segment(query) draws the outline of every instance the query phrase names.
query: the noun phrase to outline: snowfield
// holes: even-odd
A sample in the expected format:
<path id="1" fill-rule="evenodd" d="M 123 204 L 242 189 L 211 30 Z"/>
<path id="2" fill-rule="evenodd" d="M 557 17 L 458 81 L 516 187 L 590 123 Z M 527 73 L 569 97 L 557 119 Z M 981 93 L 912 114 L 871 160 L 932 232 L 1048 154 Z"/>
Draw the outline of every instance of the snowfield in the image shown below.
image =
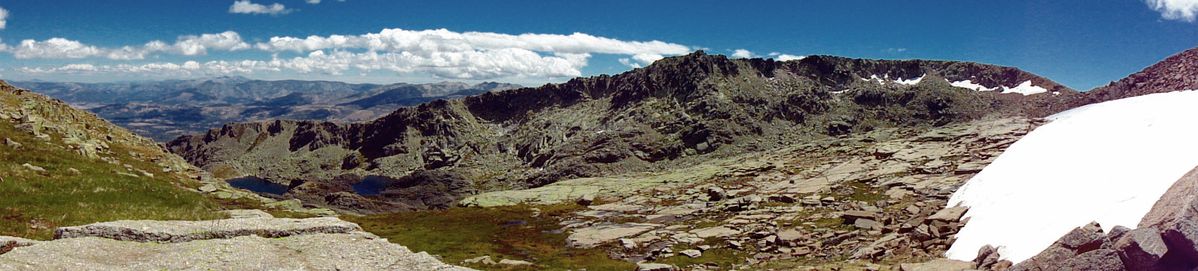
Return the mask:
<path id="1" fill-rule="evenodd" d="M 961 205 L 971 207 L 965 216 L 970 218 L 945 256 L 952 259 L 968 261 L 974 259 L 979 249 L 986 244 L 997 246 L 1003 258 L 1018 263 L 1037 254 L 1074 228 L 1097 220 L 1107 232 L 1116 225 L 1134 228 L 1164 192 L 1178 179 L 1198 164 L 1198 107 L 1198 91 L 1182 91 L 1129 98 L 1085 106 L 1049 116 L 1050 122 L 1036 129 L 1011 146 L 991 164 L 961 187 L 949 200 L 948 206 Z"/>
<path id="2" fill-rule="evenodd" d="M 974 83 L 970 80 L 964 80 L 962 81 L 950 82 L 950 85 L 960 88 L 964 88 L 973 90 L 978 91 L 992 91 L 998 88 L 988 88 L 980 84 Z M 946 78 L 945 81 L 949 81 Z"/>
<path id="3" fill-rule="evenodd" d="M 1002 86 L 1003 90 L 1002 93 L 1018 93 L 1024 95 L 1029 95 L 1047 92 L 1047 89 L 1039 86 L 1032 85 L 1032 81 L 1028 80 L 1013 88 Z"/>

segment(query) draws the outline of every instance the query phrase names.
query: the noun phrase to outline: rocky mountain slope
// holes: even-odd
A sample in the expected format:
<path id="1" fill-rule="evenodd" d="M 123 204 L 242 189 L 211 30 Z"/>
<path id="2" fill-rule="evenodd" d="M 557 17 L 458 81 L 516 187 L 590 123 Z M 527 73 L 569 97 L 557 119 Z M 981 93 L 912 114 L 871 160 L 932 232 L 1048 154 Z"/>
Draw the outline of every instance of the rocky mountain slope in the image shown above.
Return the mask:
<path id="1" fill-rule="evenodd" d="M 154 142 L 111 124 L 90 113 L 72 108 L 63 102 L 10 86 L 0 80 L 0 195 L 0 234 L 44 239 L 55 226 L 128 218 L 157 219 L 191 219 L 212 217 L 219 208 L 213 201 L 202 197 L 193 190 L 201 184 L 195 180 L 202 172 L 177 156 L 166 152 Z"/>
<path id="2" fill-rule="evenodd" d="M 618 259 L 667 263 L 694 270 L 711 261 L 721 269 L 747 268 L 754 269 L 790 269 L 802 266 L 819 266 L 825 269 L 846 261 L 875 262 L 886 264 L 920 262 L 940 256 L 952 243 L 965 208 L 945 208 L 947 199 L 956 188 L 990 162 L 1009 145 L 1039 124 L 1024 118 L 1002 118 L 951 124 L 926 131 L 907 128 L 889 128 L 827 141 L 823 140 L 649 176 L 610 176 L 594 182 L 566 181 L 528 190 L 490 192 L 461 200 L 467 206 L 496 206 L 522 204 L 547 205 L 578 202 L 588 207 L 561 218 L 562 230 L 568 232 L 567 245 L 579 247 L 600 247 Z"/>
<path id="3" fill-rule="evenodd" d="M 0 234 L 29 238 L 44 239 L 50 237 L 55 227 L 122 219 L 205 219 L 223 217 L 218 211 L 229 206 L 258 207 L 309 215 L 330 214 L 329 210 L 309 209 L 294 201 L 278 201 L 237 189 L 186 162 L 181 158 L 164 150 L 163 146 L 104 120 L 92 113 L 73 108 L 65 102 L 11 86 L 0 80 L 0 195 Z"/>
<path id="4" fill-rule="evenodd" d="M 498 83 L 465 84 L 452 82 L 421 84 L 354 84 L 338 82 L 285 80 L 277 81 L 252 80 L 240 77 L 221 77 L 209 79 L 106 83 L 12 82 L 17 86 L 34 89 L 41 93 L 64 100 L 78 107 L 84 108 L 133 131 L 160 141 L 171 140 L 181 135 L 201 132 L 226 123 L 278 119 L 337 121 L 341 122 L 371 120 L 389 113 L 402 106 L 410 106 L 437 99 L 459 97 L 518 87 L 514 85 Z"/>
<path id="5" fill-rule="evenodd" d="M 1076 106 L 1150 94 L 1183 90 L 1193 90 L 1198 89 L 1198 77 L 1194 76 L 1198 71 L 1198 47 L 1171 56 L 1136 73 L 1102 87 L 1087 92 L 1083 99 L 1072 101 Z"/>
<path id="6" fill-rule="evenodd" d="M 272 121 L 231 124 L 204 134 L 183 137 L 169 143 L 169 148 L 193 163 L 225 177 L 254 176 L 291 187 L 289 194 L 315 204 L 354 210 L 395 210 L 445 207 L 459 196 L 481 191 L 536 187 L 566 179 L 641 171 L 657 171 L 741 153 L 768 150 L 809 139 L 864 132 L 886 127 L 929 127 L 977 119 L 987 115 L 1024 115 L 1033 101 L 1077 94 L 1073 91 L 1041 77 L 1012 68 L 960 62 L 924 61 L 880 61 L 818 56 L 787 62 L 758 59 L 735 59 L 699 53 L 664 59 L 650 66 L 617 75 L 574 79 L 565 83 L 482 94 L 461 99 L 436 101 L 409 108 L 404 108 L 371 122 L 344 124 L 304 121 Z M 366 176 L 382 176 L 385 188 L 378 196 L 361 197 L 351 188 Z M 988 90 L 1022 85 L 1035 86 L 1044 93 L 1023 95 Z M 965 87 L 961 83 L 972 83 L 981 87 Z"/>
<path id="7" fill-rule="evenodd" d="M 443 263 L 425 252 L 415 253 L 404 247 L 363 231 L 358 225 L 333 218 L 319 218 L 297 219 L 275 218 L 259 210 L 231 210 L 232 219 L 200 221 L 119 221 L 58 228 L 53 241 L 38 241 L 0 236 L 0 270 L 67 270 L 83 268 L 90 270 L 252 270 L 264 269 L 277 270 L 472 270 Z"/>

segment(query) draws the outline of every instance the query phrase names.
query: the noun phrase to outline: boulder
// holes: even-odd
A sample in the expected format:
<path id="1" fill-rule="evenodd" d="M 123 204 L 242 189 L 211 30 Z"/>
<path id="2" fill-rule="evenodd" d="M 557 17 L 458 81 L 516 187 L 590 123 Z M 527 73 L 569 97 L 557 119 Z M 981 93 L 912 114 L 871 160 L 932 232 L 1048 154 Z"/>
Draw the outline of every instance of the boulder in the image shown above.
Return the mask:
<path id="1" fill-rule="evenodd" d="M 11 148 L 16 149 L 20 149 L 22 146 L 23 145 L 9 138 L 4 138 L 5 145 Z"/>
<path id="2" fill-rule="evenodd" d="M 1104 241 L 1105 234 L 1100 225 L 1094 222 L 1092 222 L 1082 227 L 1076 228 L 1057 241 L 1063 247 L 1074 250 L 1078 254 L 1084 253 L 1090 251 L 1100 248 Z"/>
<path id="3" fill-rule="evenodd" d="M 782 245 L 791 246 L 797 246 L 804 238 L 803 233 L 797 229 L 794 228 L 781 231 L 776 234 L 778 240 Z"/>
<path id="4" fill-rule="evenodd" d="M 727 198 L 727 193 L 724 189 L 714 186 L 707 189 L 706 193 L 708 197 L 708 201 L 718 201 Z"/>
<path id="5" fill-rule="evenodd" d="M 853 222 L 854 226 L 861 229 L 872 230 L 881 230 L 884 226 L 883 224 L 877 221 L 871 219 L 867 219 L 861 218 L 863 219 L 857 219 Z"/>
<path id="6" fill-rule="evenodd" d="M 693 258 L 697 258 L 701 256 L 702 256 L 702 252 L 696 249 L 687 249 L 689 250 L 685 250 L 678 252 L 681 254 L 688 257 Z"/>
<path id="7" fill-rule="evenodd" d="M 1098 249 L 1077 255 L 1064 262 L 1059 270 L 1076 270 L 1097 271 L 1120 271 L 1127 270 L 1120 259 L 1118 255 L 1114 250 L 1106 249 Z M 1059 269 L 1048 269 L 1051 270 L 1057 270 Z"/>
<path id="8" fill-rule="evenodd" d="M 638 263 L 636 271 L 673 271 L 678 269 L 671 265 L 658 263 Z"/>
<path id="9" fill-rule="evenodd" d="M 1160 231 L 1154 227 L 1149 227 L 1129 231 L 1116 241 L 1113 247 L 1118 253 L 1124 264 L 1131 270 L 1148 270 L 1156 266 L 1162 258 L 1168 251 L 1167 246 L 1160 235 Z"/>
<path id="10" fill-rule="evenodd" d="M 903 271 L 959 271 L 972 269 L 973 264 L 969 262 L 960 261 L 945 259 L 938 259 L 922 263 L 908 263 L 900 264 L 898 270 Z"/>
<path id="11" fill-rule="evenodd" d="M 852 224 L 858 219 L 864 218 L 865 219 L 876 219 L 879 215 L 875 212 L 862 211 L 854 210 L 846 211 L 842 213 L 841 217 L 844 221 L 844 223 L 848 224 Z"/>
<path id="12" fill-rule="evenodd" d="M 717 226 L 692 230 L 691 229 L 690 233 L 694 234 L 699 238 L 707 239 L 708 238 L 722 238 L 731 236 L 736 235 L 741 233 L 741 231 L 724 226 Z"/>
<path id="13" fill-rule="evenodd" d="M 654 229 L 662 226 L 657 224 L 631 223 L 623 224 L 607 224 L 578 229 L 574 230 L 567 238 L 567 244 L 572 247 L 585 248 L 591 248 L 607 242 L 613 241 L 622 238 L 634 236 Z"/>
<path id="14" fill-rule="evenodd" d="M 1198 266 L 1198 194 L 1193 192 L 1198 190 L 1198 167 L 1183 176 L 1166 191 L 1139 223 L 1139 228 L 1155 228 L 1160 230 L 1161 237 L 1167 248 L 1167 253 L 1163 256 L 1162 261 L 1167 263 L 1168 268 L 1185 269 L 1192 269 Z"/>
<path id="15" fill-rule="evenodd" d="M 502 259 L 496 264 L 500 265 L 517 267 L 520 266 L 533 266 L 534 264 L 530 262 L 520 260 Z"/>
<path id="16" fill-rule="evenodd" d="M 943 209 L 928 217 L 929 220 L 937 220 L 941 221 L 950 222 L 959 221 L 964 214 L 969 208 L 963 207 L 952 207 Z"/>
<path id="17" fill-rule="evenodd" d="M 25 163 L 21 166 L 28 170 L 35 172 L 44 172 L 46 171 L 44 168 L 27 163 Z"/>
<path id="18" fill-rule="evenodd" d="M 463 260 L 463 263 L 470 264 L 476 264 L 493 265 L 498 263 L 493 260 L 490 256 L 483 255 L 485 256 L 481 256 L 469 259 Z"/>

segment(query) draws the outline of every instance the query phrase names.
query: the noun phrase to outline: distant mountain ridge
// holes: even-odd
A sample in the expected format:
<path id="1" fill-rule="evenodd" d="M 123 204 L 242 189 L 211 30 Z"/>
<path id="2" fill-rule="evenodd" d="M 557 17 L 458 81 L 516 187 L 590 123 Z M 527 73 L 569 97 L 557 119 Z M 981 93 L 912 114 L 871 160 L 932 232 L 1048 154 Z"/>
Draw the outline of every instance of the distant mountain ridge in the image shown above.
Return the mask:
<path id="1" fill-rule="evenodd" d="M 481 191 L 539 186 L 565 179 L 627 172 L 660 170 L 746 152 L 776 148 L 809 138 L 868 132 L 876 128 L 897 126 L 926 127 L 971 120 L 993 115 L 1029 115 L 1029 105 L 1078 93 L 1048 79 L 1013 68 L 965 62 L 910 60 L 898 61 L 819 56 L 784 62 L 762 59 L 733 59 L 701 52 L 663 59 L 647 67 L 619 74 L 574 79 L 564 83 L 487 93 L 454 100 L 440 100 L 397 110 L 375 121 L 343 124 L 312 121 L 275 121 L 229 124 L 204 134 L 184 136 L 167 144 L 170 149 L 197 165 L 231 177 L 249 175 L 284 184 L 297 184 L 290 193 L 314 204 L 360 210 L 437 208 L 461 195 Z M 384 176 L 400 184 L 370 199 L 354 195 L 348 186 L 365 176 Z M 1031 95 L 1007 94 L 988 90 L 1029 84 L 1044 91 Z M 953 85 L 967 80 L 985 87 L 977 90 Z"/>
<path id="2" fill-rule="evenodd" d="M 166 141 L 184 134 L 199 132 L 228 123 L 272 119 L 321 120 L 328 121 L 362 121 L 374 119 L 403 106 L 410 106 L 437 99 L 446 99 L 517 87 L 511 84 L 487 82 L 476 84 L 449 82 L 422 84 L 358 84 L 329 81 L 282 80 L 278 81 L 253 80 L 242 77 L 218 77 L 205 79 L 104 83 L 13 82 L 16 86 L 32 89 L 94 112 L 120 125 L 160 141 Z"/>

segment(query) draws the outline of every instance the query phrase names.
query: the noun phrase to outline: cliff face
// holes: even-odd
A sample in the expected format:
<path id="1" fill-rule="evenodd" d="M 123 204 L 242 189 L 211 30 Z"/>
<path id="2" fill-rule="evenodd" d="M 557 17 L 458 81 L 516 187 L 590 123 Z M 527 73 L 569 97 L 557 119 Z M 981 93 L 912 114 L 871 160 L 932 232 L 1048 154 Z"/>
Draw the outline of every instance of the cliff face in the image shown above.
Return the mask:
<path id="1" fill-rule="evenodd" d="M 304 181 L 291 190 L 294 196 L 327 203 L 331 193 L 348 191 L 358 177 L 377 175 L 395 179 L 423 171 L 437 171 L 436 180 L 408 181 L 409 187 L 393 186 L 389 188 L 419 190 L 430 184 L 461 183 L 465 185 L 429 187 L 447 198 L 478 191 L 539 186 L 565 179 L 637 171 L 653 171 L 741 153 L 771 149 L 807 139 L 871 131 L 876 128 L 897 126 L 928 127 L 997 115 L 1035 114 L 1029 105 L 1076 95 L 1074 91 L 1041 77 L 1012 68 L 962 62 L 866 60 L 819 56 L 786 62 L 758 59 L 734 59 L 701 53 L 664 59 L 646 67 L 621 74 L 572 79 L 565 83 L 487 93 L 455 100 L 441 100 L 399 110 L 372 122 L 347 124 L 301 121 L 277 121 L 229 124 L 204 134 L 179 137 L 167 146 L 193 163 L 225 177 L 251 175 L 286 184 Z M 966 80 L 990 90 L 1027 83 L 1044 89 L 1045 93 L 1024 96 L 952 86 Z M 335 201 L 366 202 L 363 209 L 403 206 L 434 207 L 404 199 L 362 198 L 350 195 Z"/>

